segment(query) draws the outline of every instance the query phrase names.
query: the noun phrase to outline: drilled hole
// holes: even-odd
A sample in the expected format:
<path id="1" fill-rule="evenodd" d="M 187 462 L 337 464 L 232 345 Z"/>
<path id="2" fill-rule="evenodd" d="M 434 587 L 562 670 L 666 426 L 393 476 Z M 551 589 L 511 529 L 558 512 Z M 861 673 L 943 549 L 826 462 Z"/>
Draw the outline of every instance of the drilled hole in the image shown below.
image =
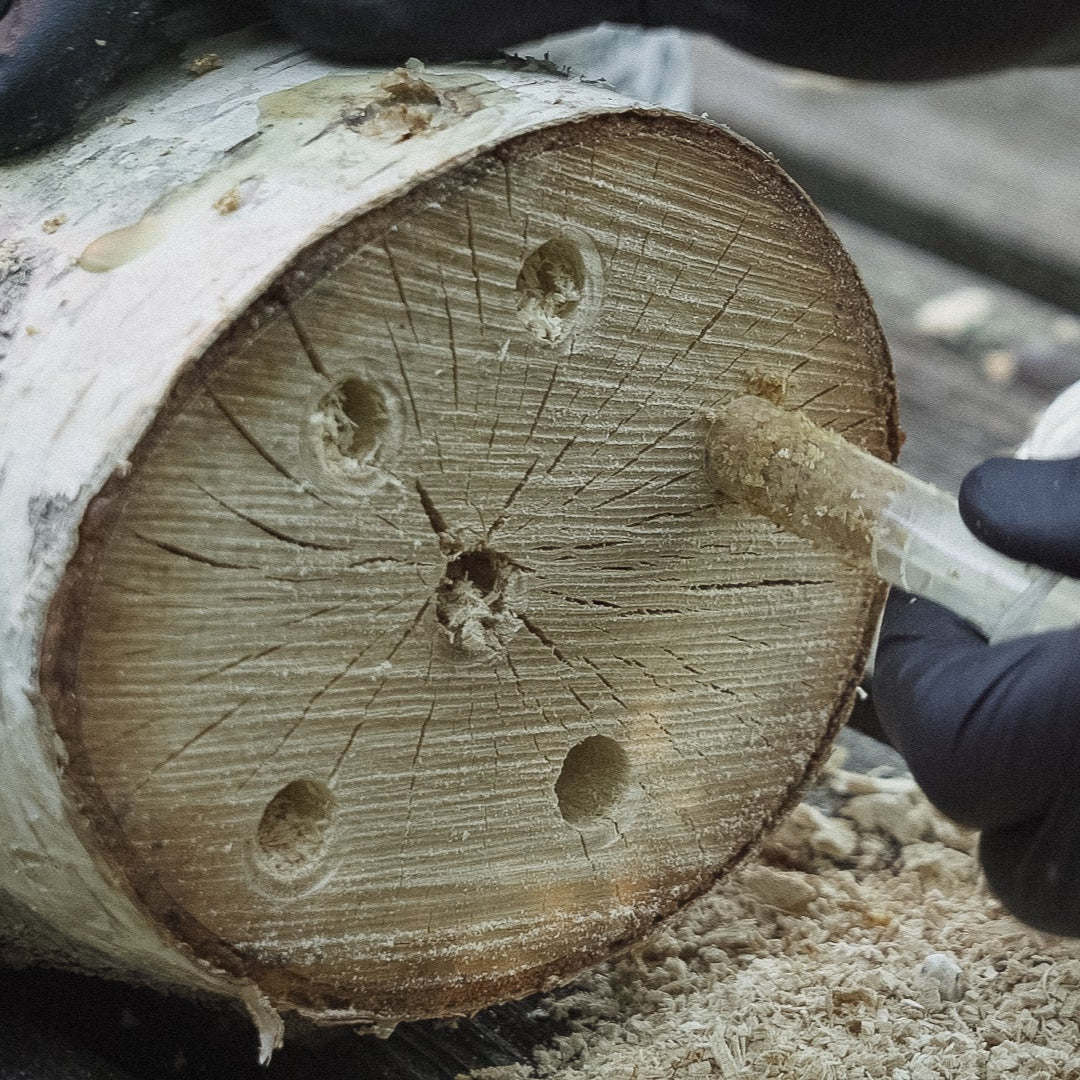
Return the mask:
<path id="1" fill-rule="evenodd" d="M 526 605 L 526 592 L 523 574 L 505 554 L 484 547 L 460 552 L 449 560 L 436 592 L 435 614 L 450 641 L 458 652 L 474 658 L 501 652 L 506 642 L 523 626 L 519 614 Z"/>
<path id="2" fill-rule="evenodd" d="M 325 853 L 326 835 L 332 813 L 333 797 L 326 785 L 312 780 L 303 779 L 291 782 L 279 791 L 268 804 L 259 823 L 256 835 L 257 847 L 262 864 L 276 876 L 291 877 L 307 872 L 319 862 Z"/>
<path id="3" fill-rule="evenodd" d="M 321 398 L 311 418 L 321 465 L 334 475 L 345 479 L 358 480 L 370 479 L 372 472 L 392 457 L 400 438 L 400 412 L 396 398 L 381 385 L 360 377 L 349 377 L 336 384 L 332 390 Z"/>
<path id="4" fill-rule="evenodd" d="M 377 386 L 359 378 L 350 378 L 342 382 L 323 400 L 322 407 L 327 419 L 327 434 L 340 454 L 368 464 L 377 457 L 389 425 L 389 415 L 383 394 Z"/>
<path id="5" fill-rule="evenodd" d="M 614 740 L 604 736 L 591 736 L 574 746 L 567 755 L 554 788 L 561 814 L 569 824 L 582 828 L 611 818 L 619 805 L 626 796 L 630 786 L 630 767 L 626 751 Z"/>
<path id="6" fill-rule="evenodd" d="M 462 552 L 447 564 L 446 579 L 451 583 L 466 581 L 482 596 L 487 596 L 495 590 L 505 565 L 505 559 L 495 552 L 485 549 L 479 549 Z"/>
<path id="7" fill-rule="evenodd" d="M 586 263 L 580 246 L 566 236 L 559 236 L 541 245 L 526 258 L 517 280 L 517 314 L 524 327 L 542 342 L 554 343 L 567 335 L 585 295 L 587 287 Z"/>

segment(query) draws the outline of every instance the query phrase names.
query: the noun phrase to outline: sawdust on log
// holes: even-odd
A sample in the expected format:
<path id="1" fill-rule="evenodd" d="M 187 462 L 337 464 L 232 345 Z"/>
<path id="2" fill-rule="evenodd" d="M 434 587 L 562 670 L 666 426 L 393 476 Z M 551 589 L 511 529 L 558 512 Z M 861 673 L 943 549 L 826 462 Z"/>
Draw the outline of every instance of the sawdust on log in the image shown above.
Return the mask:
<path id="1" fill-rule="evenodd" d="M 909 777 L 882 778 L 851 773 L 832 767 L 818 792 L 831 798 L 830 815 L 804 802 L 772 838 L 760 856 L 622 959 L 588 973 L 567 993 L 545 1003 L 548 1014 L 569 1021 L 570 1033 L 536 1051 L 534 1066 L 503 1066 L 497 1080 L 671 1080 L 702 1077 L 821 1080 L 1021 1080 L 1080 1079 L 1080 943 L 1029 930 L 1005 913 L 985 889 L 975 856 L 976 835 L 961 830 L 934 812 Z"/>

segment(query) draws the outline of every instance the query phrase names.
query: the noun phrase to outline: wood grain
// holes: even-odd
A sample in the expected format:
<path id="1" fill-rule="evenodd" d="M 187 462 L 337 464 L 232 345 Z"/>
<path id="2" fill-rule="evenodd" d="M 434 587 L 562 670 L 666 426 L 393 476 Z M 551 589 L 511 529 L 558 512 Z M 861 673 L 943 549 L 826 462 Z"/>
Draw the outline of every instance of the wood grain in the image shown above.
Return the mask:
<path id="1" fill-rule="evenodd" d="M 636 938 L 735 864 L 793 800 L 849 707 L 880 593 L 875 583 L 711 495 L 700 462 L 708 415 L 734 394 L 765 385 L 816 420 L 889 457 L 896 451 L 891 374 L 879 329 L 852 268 L 820 218 L 766 158 L 715 128 L 645 116 L 597 120 L 514 142 L 358 221 L 314 248 L 266 295 L 257 315 L 187 378 L 132 458 L 132 469 L 96 500 L 65 587 L 53 667 L 44 674 L 71 760 L 70 778 L 100 840 L 143 903 L 204 959 L 256 980 L 276 1004 L 333 1019 L 395 1019 L 463 1012 L 558 981 Z"/>

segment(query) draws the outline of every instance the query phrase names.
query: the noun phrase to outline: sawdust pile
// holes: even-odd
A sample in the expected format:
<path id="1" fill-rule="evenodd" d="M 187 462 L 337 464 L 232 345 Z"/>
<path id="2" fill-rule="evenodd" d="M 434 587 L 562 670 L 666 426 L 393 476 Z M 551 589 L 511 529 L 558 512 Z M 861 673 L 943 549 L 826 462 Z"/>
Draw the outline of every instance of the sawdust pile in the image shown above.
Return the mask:
<path id="1" fill-rule="evenodd" d="M 547 1012 L 570 1022 L 571 1032 L 536 1052 L 534 1067 L 515 1066 L 473 1074 L 477 1079 L 656 1080 L 707 1077 L 801 1080 L 980 1080 L 1080 1078 L 1080 942 L 1055 938 L 1025 928 L 1007 915 L 985 890 L 974 854 L 976 839 L 936 814 L 909 778 L 878 778 L 833 769 L 827 771 L 821 791 L 831 799 L 828 816 L 804 802 L 758 857 L 631 954 L 581 978 L 569 995 L 547 1003 Z"/>

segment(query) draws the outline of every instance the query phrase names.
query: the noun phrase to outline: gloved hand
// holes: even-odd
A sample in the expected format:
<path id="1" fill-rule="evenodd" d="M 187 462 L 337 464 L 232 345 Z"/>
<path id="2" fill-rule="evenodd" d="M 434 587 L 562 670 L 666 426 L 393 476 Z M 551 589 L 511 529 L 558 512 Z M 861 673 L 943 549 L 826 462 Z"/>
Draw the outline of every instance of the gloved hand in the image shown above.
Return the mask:
<path id="1" fill-rule="evenodd" d="M 710 33 L 741 49 L 775 62 L 851 78 L 901 80 L 946 77 L 1024 64 L 1068 63 L 1080 59 L 1080 11 L 1068 0 L 987 0 L 975 5 L 966 0 L 824 0 L 604 0 L 585 5 L 578 0 L 551 0 L 542 4 L 524 4 L 514 0 L 328 0 L 267 0 L 271 13 L 289 34 L 315 51 L 345 59 L 396 61 L 413 54 L 423 59 L 476 59 L 537 37 L 608 21 L 653 27 L 670 26 Z"/>
<path id="2" fill-rule="evenodd" d="M 55 138 L 68 129 L 80 111 L 88 105 L 114 75 L 133 46 L 137 34 L 161 6 L 161 0 L 0 0 L 0 157 L 30 149 Z"/>
<path id="3" fill-rule="evenodd" d="M 874 670 L 873 695 L 880 722 L 933 804 L 958 822 L 982 829 L 980 856 L 989 884 L 1006 908 L 1028 924 L 1053 933 L 1080 936 L 1080 627 L 989 645 L 971 626 L 942 607 L 894 590 L 888 602 Z M 991 459 L 968 474 L 960 493 L 961 516 L 976 535 L 1007 555 L 1080 577 L 1080 458 L 1058 461 Z"/>
<path id="4" fill-rule="evenodd" d="M 674 26 L 711 33 L 755 55 L 780 63 L 852 78 L 900 80 L 948 77 L 1018 65 L 1080 62 L 1080 9 L 1070 0 L 985 0 L 977 5 L 965 0 L 754 0 L 598 0 L 590 5 L 571 0 L 534 4 L 506 0 L 265 0 L 269 14 L 300 43 L 335 59 L 397 63 L 415 55 L 421 59 L 482 59 L 525 40 L 608 21 L 651 26 Z M 180 6 L 200 7 L 191 0 L 0 0 L 0 157 L 33 148 L 61 134 L 116 73 L 158 14 Z M 259 17 L 244 3 L 238 6 L 245 17 Z"/>

